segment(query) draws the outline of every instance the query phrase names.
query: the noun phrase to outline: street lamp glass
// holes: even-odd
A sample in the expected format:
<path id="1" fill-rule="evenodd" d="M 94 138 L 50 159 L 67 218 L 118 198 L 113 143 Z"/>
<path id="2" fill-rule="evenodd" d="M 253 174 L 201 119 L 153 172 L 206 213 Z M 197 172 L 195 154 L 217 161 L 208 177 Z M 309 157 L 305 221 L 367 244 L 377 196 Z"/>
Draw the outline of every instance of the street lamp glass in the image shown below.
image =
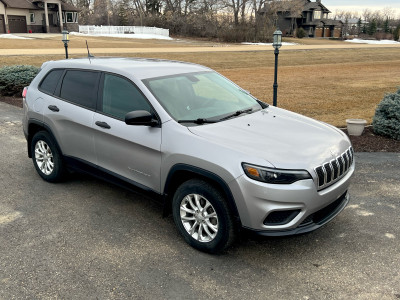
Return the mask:
<path id="1" fill-rule="evenodd" d="M 69 41 L 69 32 L 64 30 L 63 32 L 62 30 L 62 40 L 64 43 L 68 43 Z"/>
<path id="2" fill-rule="evenodd" d="M 279 49 L 282 45 L 282 32 L 278 29 L 274 32 L 273 37 L 273 45 L 272 45 L 274 48 Z"/>

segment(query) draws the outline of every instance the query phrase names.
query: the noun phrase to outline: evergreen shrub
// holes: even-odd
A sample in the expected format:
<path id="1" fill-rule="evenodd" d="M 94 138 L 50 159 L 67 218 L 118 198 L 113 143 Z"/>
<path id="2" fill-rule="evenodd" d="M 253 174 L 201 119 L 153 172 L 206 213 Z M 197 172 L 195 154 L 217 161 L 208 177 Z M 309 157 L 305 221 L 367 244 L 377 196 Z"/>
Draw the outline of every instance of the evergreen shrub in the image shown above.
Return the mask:
<path id="1" fill-rule="evenodd" d="M 21 96 L 24 87 L 29 85 L 39 71 L 40 70 L 38 67 L 27 65 L 16 65 L 12 66 L 6 66 L 0 68 L 0 95 L 5 96 Z"/>
<path id="2" fill-rule="evenodd" d="M 397 92 L 393 93 L 389 93 L 385 95 L 383 99 L 377 107 L 373 121 L 373 129 L 376 134 L 385 136 L 389 137 L 393 139 L 400 140 L 400 87 Z"/>
<path id="3" fill-rule="evenodd" d="M 296 37 L 302 39 L 300 38 L 304 38 L 306 35 L 306 34 L 305 30 L 301 27 L 297 29 L 296 32 Z"/>

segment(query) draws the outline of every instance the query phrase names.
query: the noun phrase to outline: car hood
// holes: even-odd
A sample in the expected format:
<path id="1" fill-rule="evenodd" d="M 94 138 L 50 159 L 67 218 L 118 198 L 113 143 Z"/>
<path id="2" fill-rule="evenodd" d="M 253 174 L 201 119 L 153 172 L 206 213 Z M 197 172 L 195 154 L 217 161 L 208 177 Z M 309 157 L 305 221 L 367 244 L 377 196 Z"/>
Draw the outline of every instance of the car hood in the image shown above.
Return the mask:
<path id="1" fill-rule="evenodd" d="M 281 109 L 270 106 L 263 110 L 224 121 L 212 124 L 192 127 L 188 128 L 191 132 L 212 142 L 245 154 L 249 158 L 247 162 L 252 164 L 252 158 L 265 160 L 276 168 L 291 169 L 303 169 L 312 170 L 317 166 L 338 156 L 349 148 L 350 143 L 346 135 L 337 128 L 315 120 Z"/>

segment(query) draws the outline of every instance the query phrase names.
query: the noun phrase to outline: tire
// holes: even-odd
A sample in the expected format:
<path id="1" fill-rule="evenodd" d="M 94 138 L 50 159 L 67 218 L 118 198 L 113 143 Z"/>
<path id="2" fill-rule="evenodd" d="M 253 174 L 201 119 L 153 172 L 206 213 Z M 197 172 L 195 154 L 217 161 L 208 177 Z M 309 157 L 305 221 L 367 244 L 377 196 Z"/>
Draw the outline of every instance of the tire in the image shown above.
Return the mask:
<path id="1" fill-rule="evenodd" d="M 185 182 L 179 186 L 174 195 L 172 202 L 172 211 L 175 224 L 187 243 L 198 250 L 210 253 L 218 253 L 224 251 L 227 247 L 231 245 L 235 238 L 235 228 L 233 218 L 229 208 L 223 195 L 220 191 L 210 184 L 202 180 L 196 179 L 192 179 Z"/>
<path id="2" fill-rule="evenodd" d="M 65 169 L 63 163 L 62 158 L 58 149 L 55 142 L 48 132 L 44 131 L 40 131 L 35 134 L 32 139 L 31 144 L 31 150 L 33 163 L 37 172 L 45 181 L 52 182 L 57 182 L 61 181 L 64 175 Z"/>

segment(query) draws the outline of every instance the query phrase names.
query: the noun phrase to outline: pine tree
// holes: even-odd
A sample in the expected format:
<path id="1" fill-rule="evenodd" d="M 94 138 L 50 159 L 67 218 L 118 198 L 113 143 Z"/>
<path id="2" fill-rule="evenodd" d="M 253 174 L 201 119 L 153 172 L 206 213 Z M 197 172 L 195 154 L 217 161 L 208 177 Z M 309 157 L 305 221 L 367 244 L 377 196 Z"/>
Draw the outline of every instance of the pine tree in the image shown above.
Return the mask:
<path id="1" fill-rule="evenodd" d="M 128 12 L 129 4 L 129 0 L 123 0 L 119 3 L 118 8 L 118 20 L 119 26 L 128 26 L 129 24 Z"/>
<path id="2" fill-rule="evenodd" d="M 375 34 L 377 30 L 377 23 L 375 19 L 373 19 L 369 24 L 368 28 L 367 29 L 367 34 L 371 36 Z"/>
<path id="3" fill-rule="evenodd" d="M 159 0 L 146 0 L 146 8 L 147 12 L 148 12 L 152 14 L 159 14 L 161 6 L 161 5 Z"/>
<path id="4" fill-rule="evenodd" d="M 385 33 L 389 33 L 390 31 L 389 21 L 390 20 L 386 19 L 383 25 L 383 28 Z"/>
<path id="5" fill-rule="evenodd" d="M 362 28 L 362 33 L 365 34 L 367 33 L 367 28 L 365 23 Z"/>
<path id="6" fill-rule="evenodd" d="M 357 23 L 357 30 L 358 34 L 360 34 L 362 30 L 361 25 L 362 27 L 362 21 L 360 17 Z"/>

